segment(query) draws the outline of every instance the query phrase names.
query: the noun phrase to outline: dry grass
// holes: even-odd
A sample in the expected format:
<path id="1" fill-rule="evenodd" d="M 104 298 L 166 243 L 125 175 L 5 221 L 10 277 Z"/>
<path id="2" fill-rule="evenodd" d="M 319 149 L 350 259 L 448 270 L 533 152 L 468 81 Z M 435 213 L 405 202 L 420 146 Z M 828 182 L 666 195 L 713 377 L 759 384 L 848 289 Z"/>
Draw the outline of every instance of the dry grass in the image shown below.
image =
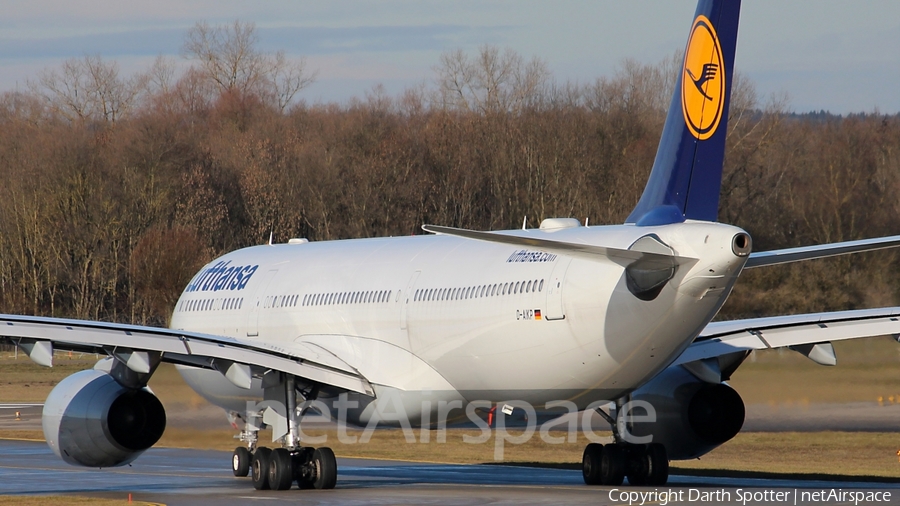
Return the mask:
<path id="1" fill-rule="evenodd" d="M 698 460 L 673 462 L 673 467 L 681 469 L 705 470 L 710 472 L 721 471 L 745 471 L 772 474 L 840 475 L 869 477 L 900 478 L 900 463 L 897 456 L 900 440 L 895 433 L 823 432 L 802 433 L 794 432 L 778 433 L 740 433 L 735 438 Z"/>
<path id="2" fill-rule="evenodd" d="M 80 505 L 80 504 L 96 506 L 115 506 L 124 505 L 141 506 L 155 504 L 151 503 L 137 501 L 129 502 L 127 498 L 115 499 L 75 496 L 0 496 L 0 505 L 34 506 Z"/>
<path id="3" fill-rule="evenodd" d="M 84 369 L 92 367 L 98 360 L 94 355 L 66 354 L 58 353 L 54 359 L 54 367 L 49 368 L 36 365 L 22 353 L 18 353 L 18 359 L 12 358 L 16 355 L 4 352 L 0 358 L 0 402 L 43 402 L 54 386 L 67 376 Z"/>
<path id="4" fill-rule="evenodd" d="M 801 405 L 814 403 L 874 402 L 880 397 L 886 401 L 892 397 L 900 404 L 900 344 L 888 337 L 834 343 L 838 364 L 834 367 L 820 366 L 800 354 L 788 349 L 770 350 L 754 353 L 735 373 L 730 383 L 741 395 L 747 404 L 762 404 Z"/>

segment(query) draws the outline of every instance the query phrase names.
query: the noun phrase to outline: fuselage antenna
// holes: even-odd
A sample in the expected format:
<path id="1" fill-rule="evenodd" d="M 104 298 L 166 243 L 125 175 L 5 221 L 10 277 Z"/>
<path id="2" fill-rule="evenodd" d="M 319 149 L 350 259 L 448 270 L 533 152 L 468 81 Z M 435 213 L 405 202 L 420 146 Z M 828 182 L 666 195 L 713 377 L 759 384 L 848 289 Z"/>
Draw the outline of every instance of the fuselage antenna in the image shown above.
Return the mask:
<path id="1" fill-rule="evenodd" d="M 523 219 L 522 230 L 526 230 L 527 219 L 527 215 L 525 215 Z"/>
<path id="2" fill-rule="evenodd" d="M 270 231 L 270 236 L 268 241 L 268 245 L 273 245 L 273 237 L 274 231 Z"/>

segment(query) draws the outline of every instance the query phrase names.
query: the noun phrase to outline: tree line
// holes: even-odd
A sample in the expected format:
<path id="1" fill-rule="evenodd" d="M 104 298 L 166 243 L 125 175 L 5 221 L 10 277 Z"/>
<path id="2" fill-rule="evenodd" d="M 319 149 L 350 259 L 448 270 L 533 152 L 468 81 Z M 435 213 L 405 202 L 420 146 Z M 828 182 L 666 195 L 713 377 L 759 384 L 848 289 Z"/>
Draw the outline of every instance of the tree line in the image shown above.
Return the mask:
<path id="1" fill-rule="evenodd" d="M 197 25 L 186 34 L 182 54 L 191 64 L 179 72 L 174 62 L 161 57 L 144 73 L 122 77 L 116 63 L 91 54 L 38 74 L 25 90 L 0 94 L 0 311 L 165 325 L 182 289 L 199 267 L 217 255 L 236 248 L 299 236 L 315 240 L 419 234 L 423 222 L 486 230 L 534 226 L 546 217 L 575 217 L 593 224 L 622 223 L 638 200 L 651 167 L 680 61 L 678 53 L 653 66 L 625 60 L 615 74 L 586 84 L 557 83 L 543 61 L 487 45 L 472 55 L 455 50 L 440 56 L 433 81 L 392 96 L 379 87 L 345 103 L 309 104 L 297 99 L 315 76 L 303 62 L 260 50 L 254 25 L 239 22 L 221 26 Z M 746 228 L 760 250 L 895 234 L 900 180 L 900 116 L 872 113 L 847 116 L 786 114 L 784 100 L 759 97 L 751 81 L 735 76 L 719 220 Z M 723 311 L 723 318 L 897 304 L 899 279 L 896 253 L 888 251 L 747 271 Z"/>

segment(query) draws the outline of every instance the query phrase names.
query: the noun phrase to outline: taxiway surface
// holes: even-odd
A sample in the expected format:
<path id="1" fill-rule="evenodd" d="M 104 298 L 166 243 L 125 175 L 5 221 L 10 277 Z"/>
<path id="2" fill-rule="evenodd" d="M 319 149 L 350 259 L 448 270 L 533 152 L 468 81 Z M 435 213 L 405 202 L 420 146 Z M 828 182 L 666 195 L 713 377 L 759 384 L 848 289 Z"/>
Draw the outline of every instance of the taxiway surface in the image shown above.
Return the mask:
<path id="1" fill-rule="evenodd" d="M 248 478 L 234 478 L 230 472 L 230 452 L 159 448 L 151 448 L 131 466 L 99 470 L 73 467 L 61 462 L 43 442 L 3 440 L 0 444 L 0 495 L 75 495 L 126 499 L 130 492 L 135 501 L 172 504 L 245 504 L 249 501 L 260 501 L 266 504 L 297 503 L 323 505 L 378 504 L 624 504 L 622 491 L 639 490 L 625 486 L 614 492 L 609 487 L 586 487 L 579 471 L 495 465 L 452 465 L 340 458 L 337 489 L 328 491 L 305 490 L 275 491 L 255 491 Z M 800 494 L 804 490 L 886 491 L 890 493 L 888 504 L 900 504 L 900 483 L 873 483 L 681 476 L 672 476 L 666 490 L 681 491 L 684 501 L 669 501 L 668 504 L 742 504 L 738 490 L 775 491 Z M 727 501 L 688 501 L 689 494 L 729 493 Z M 796 504 L 838 504 L 830 501 L 801 502 Z M 773 501 L 750 501 L 746 504 L 773 504 Z M 795 504 L 791 500 L 779 504 Z"/>

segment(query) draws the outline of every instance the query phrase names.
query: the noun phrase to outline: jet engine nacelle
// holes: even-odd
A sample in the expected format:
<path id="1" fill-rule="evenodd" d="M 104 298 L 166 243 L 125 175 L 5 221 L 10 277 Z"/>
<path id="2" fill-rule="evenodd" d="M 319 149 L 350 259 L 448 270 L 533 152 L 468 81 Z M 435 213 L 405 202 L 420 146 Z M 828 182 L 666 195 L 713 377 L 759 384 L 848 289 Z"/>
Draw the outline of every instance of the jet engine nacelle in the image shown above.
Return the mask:
<path id="1" fill-rule="evenodd" d="M 671 460 L 680 460 L 697 458 L 734 437 L 741 430 L 745 415 L 744 403 L 738 393 L 725 383 L 712 384 L 700 380 L 680 366 L 674 366 L 665 370 L 632 394 L 632 401 L 646 401 L 652 405 L 656 413 L 656 421 L 635 423 L 629 427 L 630 434 L 641 437 L 652 436 L 652 442 L 664 444 Z"/>
<path id="2" fill-rule="evenodd" d="M 166 421 L 165 411 L 161 403 L 148 388 L 134 389 L 122 386 L 107 372 L 92 369 L 79 372 L 67 377 L 52 390 L 44 405 L 42 422 L 44 435 L 48 444 L 57 455 L 69 464 L 91 467 L 111 467 L 124 465 L 132 462 L 145 450 L 157 442 L 164 432 Z"/>

